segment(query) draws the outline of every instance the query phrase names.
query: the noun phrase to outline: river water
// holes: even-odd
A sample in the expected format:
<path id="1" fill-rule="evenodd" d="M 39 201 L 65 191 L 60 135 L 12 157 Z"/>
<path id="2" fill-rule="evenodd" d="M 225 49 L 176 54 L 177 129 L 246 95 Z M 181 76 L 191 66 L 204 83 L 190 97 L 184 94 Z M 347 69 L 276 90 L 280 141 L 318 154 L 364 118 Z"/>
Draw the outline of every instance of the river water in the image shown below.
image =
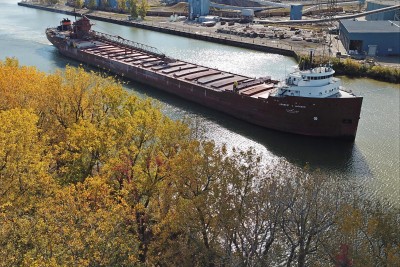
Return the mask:
<path id="1" fill-rule="evenodd" d="M 400 205 L 400 150 L 399 139 L 400 89 L 397 85 L 365 79 L 350 79 L 342 77 L 343 83 L 347 88 L 364 97 L 361 118 L 355 143 L 304 137 L 272 131 L 249 124 L 148 87 L 131 82 L 126 88 L 137 94 L 150 96 L 163 104 L 164 113 L 173 118 L 187 117 L 195 120 L 208 138 L 212 139 L 218 144 L 226 143 L 230 147 L 234 146 L 244 149 L 252 146 L 272 165 L 282 159 L 293 165 L 302 167 L 308 164 L 313 169 L 320 169 L 323 173 L 343 179 L 355 181 L 365 193 L 379 199 L 386 198 L 396 205 Z M 282 79 L 296 64 L 292 58 L 283 56 L 258 52 L 144 30 L 95 21 L 95 30 L 121 36 L 125 38 L 156 47 L 169 56 L 228 71 L 256 77 L 269 75 L 277 79 Z M 7 57 L 16 57 L 21 64 L 34 66 L 43 71 L 52 72 L 57 68 L 65 68 L 66 64 L 77 65 L 80 64 L 60 55 L 57 51 L 47 40 L 44 33 L 45 27 L 56 26 L 66 15 L 17 6 L 17 0 L 1 0 L 0 31 L 0 61 Z"/>

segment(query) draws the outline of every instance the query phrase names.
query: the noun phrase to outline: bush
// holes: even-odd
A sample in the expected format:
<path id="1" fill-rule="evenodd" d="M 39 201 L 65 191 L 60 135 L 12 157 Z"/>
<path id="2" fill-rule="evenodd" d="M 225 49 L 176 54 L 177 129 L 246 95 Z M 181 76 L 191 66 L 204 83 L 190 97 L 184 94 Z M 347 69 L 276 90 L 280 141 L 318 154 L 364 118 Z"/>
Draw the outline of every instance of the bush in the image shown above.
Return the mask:
<path id="1" fill-rule="evenodd" d="M 394 83 L 400 83 L 400 69 L 383 66 L 370 66 L 351 59 L 347 59 L 343 60 L 332 56 L 329 60 L 337 75 L 345 75 L 351 77 L 366 77 L 371 78 L 377 80 L 389 82 Z M 299 66 L 301 70 L 309 66 L 310 60 L 308 56 L 301 56 L 299 59 Z M 314 60 L 314 65 L 317 65 L 327 63 L 320 60 Z"/>

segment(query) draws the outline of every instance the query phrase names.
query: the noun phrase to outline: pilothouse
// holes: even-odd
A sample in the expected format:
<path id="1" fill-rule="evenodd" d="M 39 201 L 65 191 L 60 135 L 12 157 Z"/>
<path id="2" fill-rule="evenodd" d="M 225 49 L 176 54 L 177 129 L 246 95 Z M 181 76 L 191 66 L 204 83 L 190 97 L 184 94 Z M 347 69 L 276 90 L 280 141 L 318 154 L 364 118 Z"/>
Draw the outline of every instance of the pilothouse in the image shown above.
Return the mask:
<path id="1" fill-rule="evenodd" d="M 292 96 L 305 97 L 322 98 L 334 96 L 340 97 L 340 91 L 342 88 L 341 84 L 340 79 L 333 77 L 335 72 L 330 65 L 322 66 L 302 71 L 298 70 L 292 73 L 286 78 L 284 82 L 281 82 L 278 86 L 277 96 Z"/>
<path id="2" fill-rule="evenodd" d="M 278 83 L 276 95 L 277 97 L 292 96 L 312 98 L 326 98 L 330 97 L 341 98 L 355 95 L 345 91 L 341 84 L 340 79 L 333 77 L 335 72 L 330 64 L 313 67 L 313 51 L 310 51 L 310 66 L 304 70 L 299 70 L 298 68 L 287 77 L 284 82 Z"/>

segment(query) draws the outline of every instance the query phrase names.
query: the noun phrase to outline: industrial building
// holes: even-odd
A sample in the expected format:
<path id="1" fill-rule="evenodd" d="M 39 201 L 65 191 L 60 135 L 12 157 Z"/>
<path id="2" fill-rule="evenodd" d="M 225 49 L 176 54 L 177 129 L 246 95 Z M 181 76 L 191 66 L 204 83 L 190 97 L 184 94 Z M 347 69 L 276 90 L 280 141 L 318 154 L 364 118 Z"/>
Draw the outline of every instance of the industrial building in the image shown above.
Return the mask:
<path id="1" fill-rule="evenodd" d="M 384 12 L 366 15 L 366 20 L 370 21 L 385 20 L 397 20 L 397 22 L 400 18 L 400 10 L 396 9 L 398 10 L 395 10 Z M 366 11 L 370 11 L 392 6 L 397 5 L 399 4 L 398 0 L 396 1 L 388 1 L 390 0 L 380 1 L 374 0 L 372 1 L 367 1 L 367 4 Z"/>
<path id="2" fill-rule="evenodd" d="M 368 21 L 346 20 L 341 20 L 339 24 L 339 37 L 348 53 L 361 53 L 363 52 L 371 56 L 383 56 L 400 55 L 400 23 L 397 21 Z"/>
<path id="3" fill-rule="evenodd" d="M 209 13 L 210 5 L 210 1 L 208 0 L 188 0 L 189 8 L 189 16 L 191 20 L 192 20 L 201 16 L 207 16 Z"/>
<path id="4" fill-rule="evenodd" d="M 302 13 L 303 5 L 299 4 L 292 4 L 290 7 L 290 20 L 301 20 L 302 18 Z"/>
<path id="5" fill-rule="evenodd" d="M 104 6 L 104 2 L 103 2 L 100 0 L 94 0 L 93 2 L 96 7 L 108 7 L 114 9 L 118 7 L 117 0 L 108 0 L 107 5 L 108 6 Z M 84 4 L 87 6 L 91 5 L 90 4 L 90 0 L 84 0 Z"/>

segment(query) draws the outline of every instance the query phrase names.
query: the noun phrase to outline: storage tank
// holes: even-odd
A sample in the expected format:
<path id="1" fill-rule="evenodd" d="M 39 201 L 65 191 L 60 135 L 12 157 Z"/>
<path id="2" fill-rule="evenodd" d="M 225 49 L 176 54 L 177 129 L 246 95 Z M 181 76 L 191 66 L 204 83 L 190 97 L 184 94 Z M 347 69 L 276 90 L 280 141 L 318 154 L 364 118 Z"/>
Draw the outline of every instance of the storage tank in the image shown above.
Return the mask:
<path id="1" fill-rule="evenodd" d="M 299 4 L 292 4 L 290 10 L 290 20 L 301 20 L 302 18 L 302 11 L 303 5 Z"/>
<path id="2" fill-rule="evenodd" d="M 199 24 L 200 23 L 207 22 L 217 22 L 221 19 L 217 16 L 200 16 L 198 19 Z"/>

